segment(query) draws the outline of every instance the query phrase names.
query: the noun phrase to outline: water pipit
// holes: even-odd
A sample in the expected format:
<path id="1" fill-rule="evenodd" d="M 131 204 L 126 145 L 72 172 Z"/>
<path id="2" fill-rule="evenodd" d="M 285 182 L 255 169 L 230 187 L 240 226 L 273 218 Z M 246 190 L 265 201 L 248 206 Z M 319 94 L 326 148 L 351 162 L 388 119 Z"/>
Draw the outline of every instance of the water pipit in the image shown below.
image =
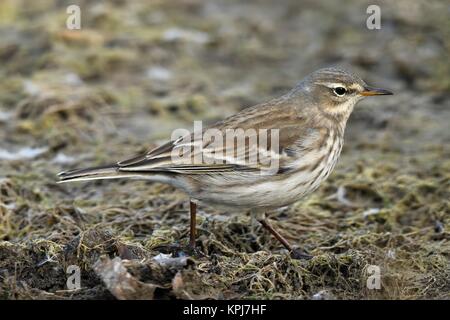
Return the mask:
<path id="1" fill-rule="evenodd" d="M 205 129 L 203 133 L 214 132 L 215 140 L 205 138 L 205 134 L 191 134 L 171 141 L 142 155 L 127 160 L 104 166 L 63 172 L 59 174 L 60 182 L 118 178 L 131 178 L 146 179 L 156 182 L 169 184 L 184 191 L 191 198 L 190 207 L 191 218 L 190 233 L 190 245 L 194 248 L 196 240 L 196 207 L 198 202 L 243 212 L 249 210 L 253 212 L 260 223 L 272 234 L 297 258 L 309 257 L 300 250 L 294 249 L 283 236 L 270 225 L 265 216 L 266 212 L 294 203 L 318 188 L 321 182 L 327 178 L 335 166 L 341 152 L 346 123 L 356 103 L 366 96 L 392 95 L 390 91 L 369 86 L 358 76 L 338 68 L 325 68 L 312 73 L 294 87 L 291 91 L 280 97 L 246 109 Z M 231 144 L 226 138 L 229 131 L 266 133 L 264 144 L 259 134 L 255 140 L 250 133 L 243 138 L 244 143 L 237 143 L 235 138 Z M 255 153 L 266 161 L 249 161 L 250 156 Z"/>

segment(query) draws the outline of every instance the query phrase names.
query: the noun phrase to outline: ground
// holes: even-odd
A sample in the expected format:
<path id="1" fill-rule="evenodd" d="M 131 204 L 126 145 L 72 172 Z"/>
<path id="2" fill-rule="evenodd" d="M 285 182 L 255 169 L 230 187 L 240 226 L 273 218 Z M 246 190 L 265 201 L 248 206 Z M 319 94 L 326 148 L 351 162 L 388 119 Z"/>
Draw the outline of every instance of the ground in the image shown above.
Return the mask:
<path id="1" fill-rule="evenodd" d="M 30 2 L 6 0 L 0 2 L 0 267 L 0 299 L 92 299 L 127 298 L 298 299 L 450 299 L 450 217 L 449 212 L 450 184 L 450 93 L 450 23 L 446 1 L 346 1 L 346 5 L 333 1 L 150 1 L 117 1 L 102 2 L 45 0 Z M 315 193 L 293 205 L 270 214 L 271 221 L 293 243 L 308 250 L 314 257 L 310 260 L 295 260 L 245 212 L 234 216 L 210 207 L 201 207 L 198 218 L 198 252 L 188 251 L 188 200 L 184 194 L 168 186 L 138 181 L 105 181 L 57 185 L 56 174 L 63 170 L 107 163 L 124 159 L 166 141 L 174 128 L 192 128 L 194 119 L 211 123 L 254 104 L 282 94 L 311 71 L 334 64 L 350 68 L 372 85 L 391 89 L 396 95 L 361 101 L 349 121 L 342 156 L 333 174 Z M 66 30 L 67 5 L 76 3 L 81 6 L 82 30 Z M 377 3 L 381 9 L 381 30 L 366 29 L 367 5 Z M 69 265 L 80 269 L 82 289 L 68 290 Z M 366 285 L 371 283 L 379 270 L 380 290 Z"/>

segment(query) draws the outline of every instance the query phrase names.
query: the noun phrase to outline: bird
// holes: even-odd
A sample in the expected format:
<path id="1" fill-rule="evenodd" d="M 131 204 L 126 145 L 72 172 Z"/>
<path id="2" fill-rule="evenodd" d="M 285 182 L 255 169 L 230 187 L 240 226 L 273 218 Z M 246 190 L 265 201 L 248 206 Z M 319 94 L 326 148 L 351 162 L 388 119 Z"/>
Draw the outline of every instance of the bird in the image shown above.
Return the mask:
<path id="1" fill-rule="evenodd" d="M 245 109 L 198 132 L 189 132 L 137 156 L 107 165 L 82 169 L 77 169 L 59 173 L 59 182 L 80 181 L 123 178 L 143 179 L 170 185 L 181 190 L 190 197 L 190 229 L 189 244 L 192 249 L 196 247 L 196 219 L 197 205 L 205 204 L 232 212 L 250 211 L 255 218 L 267 230 L 297 259 L 308 259 L 313 256 L 290 244 L 269 222 L 267 213 L 295 203 L 316 190 L 334 169 L 342 150 L 346 125 L 355 105 L 365 97 L 374 96 L 393 95 L 392 91 L 369 86 L 355 73 L 336 67 L 328 67 L 316 71 L 308 75 L 284 95 Z M 233 140 L 227 137 L 234 133 Z"/>

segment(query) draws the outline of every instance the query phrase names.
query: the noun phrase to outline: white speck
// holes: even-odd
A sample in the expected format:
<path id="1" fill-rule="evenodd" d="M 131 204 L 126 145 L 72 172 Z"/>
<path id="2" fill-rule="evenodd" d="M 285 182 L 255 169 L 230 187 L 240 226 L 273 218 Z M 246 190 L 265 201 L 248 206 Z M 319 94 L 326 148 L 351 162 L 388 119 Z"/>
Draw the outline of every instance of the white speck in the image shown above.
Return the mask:
<path id="1" fill-rule="evenodd" d="M 172 258 L 172 254 L 166 254 L 160 253 L 153 258 L 155 261 L 160 262 L 164 260 Z"/>
<path id="2" fill-rule="evenodd" d="M 73 73 L 69 73 L 64 76 L 64 82 L 69 85 L 74 86 L 78 86 L 82 84 L 83 84 L 83 82 L 77 74 Z"/>
<path id="3" fill-rule="evenodd" d="M 17 206 L 16 203 L 5 204 L 1 203 L 0 202 L 0 206 L 5 208 L 9 210 L 13 210 L 16 209 Z"/>
<path id="4" fill-rule="evenodd" d="M 396 254 L 394 249 L 389 249 L 386 255 L 387 257 L 391 259 L 395 259 L 396 258 Z"/>
<path id="5" fill-rule="evenodd" d="M 159 254 L 153 258 L 156 262 L 162 266 L 184 266 L 187 264 L 188 258 L 185 256 L 177 257 L 173 258 L 171 254 L 165 254 L 161 253 Z"/>
<path id="6" fill-rule="evenodd" d="M 332 199 L 336 199 L 341 203 L 346 206 L 351 207 L 356 207 L 358 206 L 346 198 L 346 190 L 344 186 L 339 186 L 337 192 L 334 194 L 326 198 L 328 200 Z"/>
<path id="7" fill-rule="evenodd" d="M 53 163 L 62 164 L 69 164 L 74 162 L 76 158 L 70 157 L 62 153 L 58 153 L 52 161 Z"/>
<path id="8" fill-rule="evenodd" d="M 327 290 L 322 290 L 312 296 L 312 300 L 334 300 L 335 298 L 332 293 Z"/>
<path id="9" fill-rule="evenodd" d="M 27 159 L 31 159 L 36 157 L 47 151 L 49 149 L 46 147 L 36 148 L 26 147 L 25 147 L 15 152 L 12 152 L 4 149 L 0 149 L 0 159 L 3 160 L 14 160 Z"/>
<path id="10" fill-rule="evenodd" d="M 9 112 L 1 111 L 0 109 L 0 122 L 5 122 L 12 118 L 13 114 L 13 112 Z"/>
<path id="11" fill-rule="evenodd" d="M 225 222 L 229 220 L 231 218 L 228 216 L 217 214 L 210 214 L 204 213 L 206 214 L 202 214 L 209 220 L 217 221 L 221 222 Z"/>
<path id="12" fill-rule="evenodd" d="M 155 67 L 151 67 L 147 69 L 146 74 L 149 79 L 159 81 L 168 81 L 172 77 L 172 73 L 167 69 L 162 67 L 156 66 Z"/>
<path id="13" fill-rule="evenodd" d="M 31 96 L 37 95 L 41 92 L 41 88 L 34 83 L 33 81 L 29 80 L 24 80 L 23 83 L 23 90 L 29 95 L 33 95 Z"/>
<path id="14" fill-rule="evenodd" d="M 170 42 L 179 40 L 183 40 L 197 43 L 202 44 L 207 43 L 209 40 L 209 36 L 207 33 L 194 30 L 188 30 L 177 28 L 168 28 L 163 34 L 163 39 L 166 41 Z"/>
<path id="15" fill-rule="evenodd" d="M 365 218 L 369 216 L 378 214 L 381 210 L 378 208 L 371 208 L 367 210 L 365 210 L 362 214 L 364 218 Z"/>

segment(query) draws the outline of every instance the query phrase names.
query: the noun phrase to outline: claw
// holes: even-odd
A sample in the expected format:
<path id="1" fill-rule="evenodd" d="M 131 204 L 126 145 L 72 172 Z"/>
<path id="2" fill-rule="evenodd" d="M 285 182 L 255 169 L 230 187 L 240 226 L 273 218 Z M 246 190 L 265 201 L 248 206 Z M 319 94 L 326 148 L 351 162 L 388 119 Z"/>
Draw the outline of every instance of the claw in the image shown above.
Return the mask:
<path id="1" fill-rule="evenodd" d="M 313 258 L 313 256 L 299 249 L 293 249 L 290 254 L 291 256 L 291 258 L 298 260 L 309 260 Z"/>

